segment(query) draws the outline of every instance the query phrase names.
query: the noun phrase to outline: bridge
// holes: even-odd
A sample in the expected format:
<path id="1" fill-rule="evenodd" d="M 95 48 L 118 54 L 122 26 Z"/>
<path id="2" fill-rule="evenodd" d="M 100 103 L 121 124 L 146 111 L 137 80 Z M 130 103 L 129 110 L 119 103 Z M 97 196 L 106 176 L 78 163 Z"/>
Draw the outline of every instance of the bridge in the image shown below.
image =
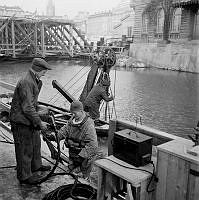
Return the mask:
<path id="1" fill-rule="evenodd" d="M 0 19 L 0 57 L 24 58 L 37 57 L 43 57 L 54 56 L 73 57 L 77 51 L 77 50 L 81 51 L 88 47 L 89 45 L 85 38 L 75 26 L 73 22 L 69 20 L 61 19 L 55 19 L 40 17 L 17 17 L 14 15 L 9 17 L 1 16 Z"/>

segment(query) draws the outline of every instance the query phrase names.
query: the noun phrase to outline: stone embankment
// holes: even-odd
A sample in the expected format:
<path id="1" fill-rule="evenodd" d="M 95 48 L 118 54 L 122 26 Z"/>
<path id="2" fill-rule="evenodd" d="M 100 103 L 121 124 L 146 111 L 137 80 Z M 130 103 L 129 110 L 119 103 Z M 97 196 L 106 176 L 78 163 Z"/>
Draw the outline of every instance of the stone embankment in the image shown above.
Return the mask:
<path id="1" fill-rule="evenodd" d="M 165 44 L 151 43 L 132 43 L 130 47 L 130 49 L 129 56 L 133 58 L 132 59 L 137 60 L 143 62 L 147 66 L 153 66 L 158 68 L 179 71 L 190 72 L 195 73 L 199 73 L 199 42 L 197 41 L 190 41 L 192 42 L 176 43 Z"/>
<path id="2" fill-rule="evenodd" d="M 117 58 L 117 60 L 115 66 L 117 68 L 123 68 L 127 70 L 130 70 L 134 68 L 147 68 L 151 67 L 151 65 L 145 64 L 145 63 L 134 58 L 126 55 L 119 55 Z"/>

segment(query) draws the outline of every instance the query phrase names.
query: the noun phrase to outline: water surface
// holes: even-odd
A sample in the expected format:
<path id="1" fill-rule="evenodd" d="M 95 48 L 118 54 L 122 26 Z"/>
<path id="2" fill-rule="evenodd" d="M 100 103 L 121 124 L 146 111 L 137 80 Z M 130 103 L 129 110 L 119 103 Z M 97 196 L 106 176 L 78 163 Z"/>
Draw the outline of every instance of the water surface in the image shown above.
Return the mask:
<path id="1" fill-rule="evenodd" d="M 189 134 L 193 133 L 193 129 L 199 119 L 198 93 L 199 95 L 198 87 L 199 75 L 197 74 L 170 71 L 154 69 L 136 70 L 137 69 L 131 71 L 119 70 L 120 71 L 111 70 L 111 89 L 114 94 L 115 92 L 115 107 L 117 118 L 133 121 L 137 118 L 141 118 L 142 123 L 148 126 L 173 134 L 185 137 Z M 90 67 L 85 63 L 81 63 L 77 61 L 50 61 L 53 70 L 48 71 L 45 77 L 43 77 L 43 87 L 40 95 L 39 100 L 48 102 L 68 108 L 68 104 L 63 97 L 57 94 L 57 90 L 53 88 L 51 84 L 52 80 L 56 80 L 68 90 L 72 94 L 78 99 L 86 79 L 85 74 L 89 71 Z M 4 63 L 0 63 L 0 80 L 15 84 L 22 75 L 26 73 L 31 63 L 23 62 L 8 62 Z M 111 113 L 116 113 L 112 109 L 112 104 L 110 104 L 110 109 Z"/>

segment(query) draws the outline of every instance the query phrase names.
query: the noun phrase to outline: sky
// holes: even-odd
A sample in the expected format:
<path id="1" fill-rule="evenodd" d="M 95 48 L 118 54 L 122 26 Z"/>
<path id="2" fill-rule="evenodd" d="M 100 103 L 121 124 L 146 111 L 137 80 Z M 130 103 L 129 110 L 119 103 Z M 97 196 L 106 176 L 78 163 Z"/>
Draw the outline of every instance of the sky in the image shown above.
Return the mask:
<path id="1" fill-rule="evenodd" d="M 114 7 L 118 5 L 121 0 L 53 0 L 53 1 L 55 5 L 55 11 L 56 15 L 60 16 L 67 15 L 71 18 L 75 16 L 76 15 L 78 11 L 89 11 L 90 14 L 100 11 L 105 11 L 110 10 Z M 39 14 L 46 14 L 46 7 L 48 0 L 0 0 L 0 4 L 1 6 L 5 5 L 10 6 L 18 6 L 22 8 L 25 11 L 35 12 L 36 8 Z"/>

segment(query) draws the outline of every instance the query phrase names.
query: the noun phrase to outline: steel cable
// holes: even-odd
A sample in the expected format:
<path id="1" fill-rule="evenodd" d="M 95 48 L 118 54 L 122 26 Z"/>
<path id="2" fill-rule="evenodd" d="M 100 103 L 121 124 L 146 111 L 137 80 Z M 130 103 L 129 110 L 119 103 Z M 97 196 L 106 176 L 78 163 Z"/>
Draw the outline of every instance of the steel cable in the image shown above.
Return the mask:
<path id="1" fill-rule="evenodd" d="M 74 78 L 76 76 L 87 66 L 84 66 L 80 69 L 82 70 L 79 70 L 67 83 L 62 87 L 66 87 Z M 60 93 L 58 92 L 47 102 L 49 103 Z"/>
<path id="2" fill-rule="evenodd" d="M 76 82 L 71 85 L 68 89 L 69 90 L 79 81 L 86 75 L 84 74 L 87 74 L 89 70 L 87 70 Z M 60 98 L 57 98 L 52 104 L 54 105 L 58 100 Z M 64 85 L 63 89 L 65 87 Z"/>

